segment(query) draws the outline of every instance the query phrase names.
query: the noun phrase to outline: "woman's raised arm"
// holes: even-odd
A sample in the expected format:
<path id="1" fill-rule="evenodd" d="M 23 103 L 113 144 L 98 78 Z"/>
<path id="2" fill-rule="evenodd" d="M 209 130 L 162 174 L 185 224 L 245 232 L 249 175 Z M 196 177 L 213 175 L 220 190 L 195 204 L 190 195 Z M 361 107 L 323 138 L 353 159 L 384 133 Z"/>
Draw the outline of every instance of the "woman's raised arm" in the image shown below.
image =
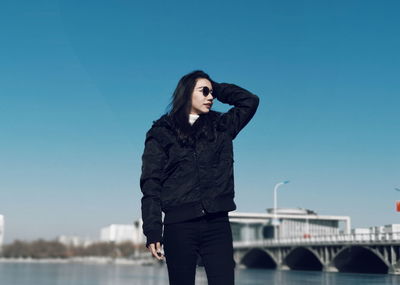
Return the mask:
<path id="1" fill-rule="evenodd" d="M 212 83 L 213 87 L 213 96 L 221 102 L 229 104 L 235 106 L 222 114 L 220 122 L 227 130 L 233 140 L 238 134 L 248 123 L 254 115 L 258 107 L 259 103 L 259 97 L 255 95 L 247 90 L 234 84 L 224 83 L 217 83 L 213 81 Z"/>

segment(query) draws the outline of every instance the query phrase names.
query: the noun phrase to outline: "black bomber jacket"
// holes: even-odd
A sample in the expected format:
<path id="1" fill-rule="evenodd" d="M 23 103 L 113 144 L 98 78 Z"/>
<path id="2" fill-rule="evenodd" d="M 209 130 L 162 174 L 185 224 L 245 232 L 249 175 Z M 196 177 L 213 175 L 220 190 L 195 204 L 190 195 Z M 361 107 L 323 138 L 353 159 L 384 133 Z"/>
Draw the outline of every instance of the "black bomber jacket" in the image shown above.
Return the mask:
<path id="1" fill-rule="evenodd" d="M 254 115 L 259 105 L 259 97 L 240 87 L 233 84 L 213 82 L 213 95 L 218 101 L 234 106 L 225 113 L 218 112 L 211 110 L 207 113 L 201 114 L 191 127 L 200 128 L 204 123 L 214 135 L 211 140 L 204 137 L 197 138 L 194 145 L 184 146 L 178 143 L 174 126 L 169 115 L 165 114 L 155 121 L 146 134 L 144 151 L 142 157 L 142 172 L 140 178 L 140 187 L 143 194 L 141 199 L 142 225 L 143 233 L 147 237 L 146 248 L 151 243 L 159 242 L 163 244 L 162 228 L 163 224 L 173 223 L 201 216 L 210 213 L 235 210 L 234 194 L 233 140 L 248 123 Z M 165 215 L 162 222 L 162 211 Z"/>

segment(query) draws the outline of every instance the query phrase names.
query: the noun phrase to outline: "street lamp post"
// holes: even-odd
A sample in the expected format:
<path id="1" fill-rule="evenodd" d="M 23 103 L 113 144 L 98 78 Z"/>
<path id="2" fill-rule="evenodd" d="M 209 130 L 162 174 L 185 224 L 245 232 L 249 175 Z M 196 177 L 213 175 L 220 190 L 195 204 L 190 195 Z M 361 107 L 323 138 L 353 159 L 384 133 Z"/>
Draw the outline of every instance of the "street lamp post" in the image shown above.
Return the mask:
<path id="1" fill-rule="evenodd" d="M 285 184 L 287 184 L 291 181 L 284 181 L 276 184 L 274 188 L 274 205 L 273 210 L 274 214 L 273 217 L 272 224 L 274 227 L 274 238 L 276 238 L 277 234 L 276 236 L 277 227 L 279 224 L 277 212 L 277 191 L 279 187 Z"/>

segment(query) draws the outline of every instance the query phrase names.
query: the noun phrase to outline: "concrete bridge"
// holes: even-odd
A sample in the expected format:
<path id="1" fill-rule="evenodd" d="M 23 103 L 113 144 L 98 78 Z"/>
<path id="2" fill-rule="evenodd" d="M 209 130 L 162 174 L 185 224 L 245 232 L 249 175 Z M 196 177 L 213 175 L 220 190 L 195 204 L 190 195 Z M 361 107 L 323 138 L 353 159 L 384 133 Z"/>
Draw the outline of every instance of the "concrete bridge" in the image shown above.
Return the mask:
<path id="1" fill-rule="evenodd" d="M 330 236 L 316 236 L 305 238 L 266 239 L 254 241 L 234 241 L 234 256 L 236 263 L 249 268 L 265 268 L 285 270 L 295 269 L 296 270 L 312 270 L 334 272 L 375 273 L 379 273 L 400 274 L 400 232 L 394 233 L 380 234 L 345 234 Z"/>

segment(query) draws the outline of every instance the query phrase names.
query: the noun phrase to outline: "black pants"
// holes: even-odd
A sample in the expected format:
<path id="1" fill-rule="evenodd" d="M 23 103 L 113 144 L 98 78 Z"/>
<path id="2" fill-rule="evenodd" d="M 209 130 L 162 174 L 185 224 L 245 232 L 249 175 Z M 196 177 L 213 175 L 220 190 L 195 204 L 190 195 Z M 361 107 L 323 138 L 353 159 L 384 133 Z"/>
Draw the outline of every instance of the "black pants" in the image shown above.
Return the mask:
<path id="1" fill-rule="evenodd" d="M 232 233 L 227 211 L 221 213 L 207 214 L 201 217 L 177 223 L 167 224 L 164 225 L 163 241 L 163 247 L 167 265 L 170 285 L 191 285 L 195 284 L 195 278 L 198 255 L 200 256 L 204 265 L 209 285 L 234 285 L 234 273 L 235 263 L 233 255 Z"/>

